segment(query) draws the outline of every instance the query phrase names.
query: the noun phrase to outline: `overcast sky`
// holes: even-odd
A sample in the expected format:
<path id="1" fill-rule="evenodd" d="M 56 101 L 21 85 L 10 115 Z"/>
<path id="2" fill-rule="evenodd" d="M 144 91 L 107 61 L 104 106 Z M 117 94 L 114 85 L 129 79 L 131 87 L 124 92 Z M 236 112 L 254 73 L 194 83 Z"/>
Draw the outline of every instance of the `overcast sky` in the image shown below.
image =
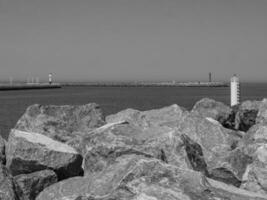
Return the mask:
<path id="1" fill-rule="evenodd" d="M 41 79 L 46 78 L 48 73 L 52 72 L 58 80 L 93 80 L 179 80 L 207 80 L 210 71 L 217 80 L 228 80 L 232 74 L 237 73 L 243 81 L 267 81 L 267 0 L 262 0 L 0 0 L 0 80 L 6 80 L 11 76 L 15 79 L 25 79 L 29 76 L 37 76 Z"/>

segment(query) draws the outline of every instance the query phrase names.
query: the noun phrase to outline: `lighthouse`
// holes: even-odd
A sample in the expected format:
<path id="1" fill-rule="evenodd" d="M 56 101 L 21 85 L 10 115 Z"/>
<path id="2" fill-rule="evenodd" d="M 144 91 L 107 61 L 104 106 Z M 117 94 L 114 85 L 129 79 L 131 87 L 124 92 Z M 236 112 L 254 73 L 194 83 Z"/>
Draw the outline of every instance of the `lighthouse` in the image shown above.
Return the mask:
<path id="1" fill-rule="evenodd" d="M 231 106 L 234 106 L 239 104 L 239 79 L 235 73 L 234 75 L 231 79 L 231 85 L 230 83 L 231 91 Z"/>
<path id="2" fill-rule="evenodd" d="M 52 73 L 50 73 L 49 76 L 49 83 L 51 86 L 52 82 Z"/>

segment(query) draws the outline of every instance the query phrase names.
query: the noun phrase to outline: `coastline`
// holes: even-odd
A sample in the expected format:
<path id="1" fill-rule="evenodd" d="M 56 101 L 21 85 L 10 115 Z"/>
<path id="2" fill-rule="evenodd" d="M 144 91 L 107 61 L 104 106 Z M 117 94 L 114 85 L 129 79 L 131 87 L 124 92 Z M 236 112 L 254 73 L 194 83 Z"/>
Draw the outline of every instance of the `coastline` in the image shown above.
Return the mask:
<path id="1" fill-rule="evenodd" d="M 20 84 L 4 85 L 0 85 L 0 91 L 11 90 L 23 90 L 40 89 L 52 89 L 61 88 L 61 86 L 62 85 L 54 83 L 56 84 L 50 84 L 52 85 L 48 84 Z"/>
<path id="2" fill-rule="evenodd" d="M 60 85 L 65 86 L 85 86 L 104 87 L 229 87 L 229 85 L 228 83 L 220 82 L 173 82 L 175 83 L 171 82 L 92 82 L 86 83 L 80 82 L 82 83 L 78 83 L 72 82 L 74 83 L 63 83 Z"/>

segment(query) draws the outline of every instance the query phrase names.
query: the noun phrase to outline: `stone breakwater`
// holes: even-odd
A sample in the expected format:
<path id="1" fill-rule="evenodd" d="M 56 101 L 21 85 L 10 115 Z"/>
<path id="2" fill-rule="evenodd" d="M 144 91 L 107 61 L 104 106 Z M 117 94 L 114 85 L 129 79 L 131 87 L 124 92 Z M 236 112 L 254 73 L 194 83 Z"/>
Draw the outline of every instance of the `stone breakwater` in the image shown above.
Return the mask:
<path id="1" fill-rule="evenodd" d="M 267 100 L 257 101 L 246 101 L 235 107 L 230 107 L 220 102 L 206 98 L 197 102 L 191 112 L 177 105 L 173 105 L 159 109 L 144 111 L 127 109 L 115 114 L 104 117 L 99 106 L 94 103 L 78 106 L 53 106 L 31 105 L 10 132 L 8 142 L 0 137 L 0 200 L 151 200 L 267 200 Z"/>

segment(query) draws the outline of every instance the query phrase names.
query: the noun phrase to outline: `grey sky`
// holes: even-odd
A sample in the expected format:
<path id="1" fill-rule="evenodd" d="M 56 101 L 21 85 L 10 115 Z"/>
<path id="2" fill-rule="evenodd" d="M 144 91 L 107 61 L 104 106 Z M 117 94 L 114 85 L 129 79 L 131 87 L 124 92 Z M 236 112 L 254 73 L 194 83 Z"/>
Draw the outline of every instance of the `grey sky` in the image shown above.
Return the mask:
<path id="1" fill-rule="evenodd" d="M 228 80 L 233 73 L 238 73 L 243 81 L 267 81 L 267 0 L 0 0 L 0 80 L 7 80 L 10 75 L 16 79 L 24 79 L 28 76 L 38 76 L 42 79 L 46 78 L 49 72 L 55 73 L 58 80 L 173 80 L 206 80 L 210 71 L 219 80 Z"/>

